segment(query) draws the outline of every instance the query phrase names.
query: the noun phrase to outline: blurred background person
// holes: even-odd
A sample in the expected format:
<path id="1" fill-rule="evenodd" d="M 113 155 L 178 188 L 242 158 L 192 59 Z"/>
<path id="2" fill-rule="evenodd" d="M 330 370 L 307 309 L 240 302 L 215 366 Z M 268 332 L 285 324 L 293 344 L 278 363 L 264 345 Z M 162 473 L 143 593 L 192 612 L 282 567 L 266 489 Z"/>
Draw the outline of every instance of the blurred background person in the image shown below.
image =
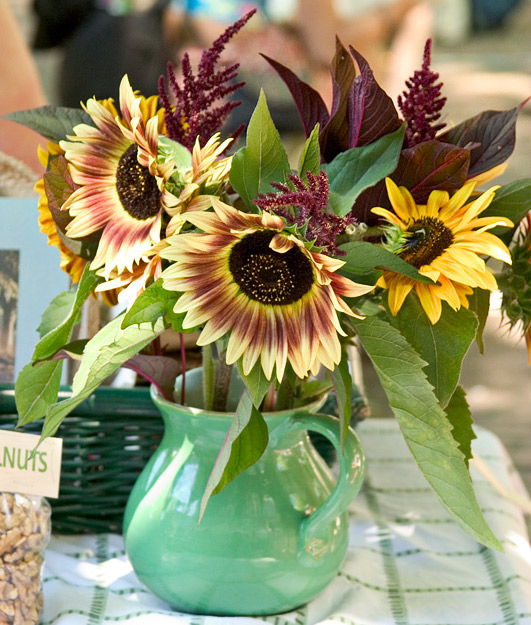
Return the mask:
<path id="1" fill-rule="evenodd" d="M 46 103 L 46 97 L 29 47 L 14 16 L 5 0 L 0 0 L 0 73 L 0 116 L 14 111 L 36 107 Z M 43 141 L 40 135 L 18 124 L 0 118 L 0 192 L 4 195 L 27 195 L 32 193 L 32 187 L 42 169 L 37 157 L 37 145 Z"/>

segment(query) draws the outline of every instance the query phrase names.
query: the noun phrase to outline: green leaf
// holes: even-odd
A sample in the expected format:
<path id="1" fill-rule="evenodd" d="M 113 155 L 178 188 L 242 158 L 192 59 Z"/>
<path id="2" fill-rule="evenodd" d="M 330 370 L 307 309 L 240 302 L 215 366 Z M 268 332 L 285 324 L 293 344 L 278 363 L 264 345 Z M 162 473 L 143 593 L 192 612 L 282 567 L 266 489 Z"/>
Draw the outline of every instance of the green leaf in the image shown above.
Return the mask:
<path id="1" fill-rule="evenodd" d="M 352 396 L 352 379 L 349 370 L 347 358 L 342 358 L 339 364 L 329 373 L 334 386 L 339 413 L 340 421 L 340 436 L 342 447 L 345 441 L 352 414 L 352 406 L 351 402 Z"/>
<path id="2" fill-rule="evenodd" d="M 49 358 L 65 344 L 70 340 L 72 333 L 74 327 L 78 321 L 84 303 L 89 296 L 103 279 L 94 272 L 90 270 L 87 265 L 84 271 L 80 281 L 75 292 L 75 297 L 69 311 L 65 311 L 64 307 L 64 301 L 55 298 L 45 312 L 46 318 L 55 317 L 66 312 L 62 322 L 42 337 L 36 346 L 32 358 L 33 361 L 45 360 Z M 56 308 L 59 309 L 56 313 Z"/>
<path id="3" fill-rule="evenodd" d="M 473 428 L 473 421 L 464 389 L 459 385 L 455 391 L 446 408 L 447 417 L 453 427 L 452 433 L 454 440 L 458 443 L 458 447 L 465 457 L 467 467 L 472 456 L 471 443 L 476 437 Z"/>
<path id="4" fill-rule="evenodd" d="M 38 333 L 41 338 L 59 326 L 69 314 L 72 308 L 76 295 L 76 287 L 72 287 L 69 291 L 65 291 L 57 295 L 50 303 L 42 315 L 40 324 L 37 329 Z"/>
<path id="5" fill-rule="evenodd" d="M 92 119 L 84 110 L 50 105 L 47 105 L 37 108 L 9 113 L 3 116 L 3 118 L 20 124 L 32 129 L 46 138 L 56 142 L 67 138 L 67 135 L 74 135 L 73 130 L 75 126 L 82 123 L 94 126 Z"/>
<path id="6" fill-rule="evenodd" d="M 186 147 L 164 135 L 159 135 L 158 140 L 158 154 L 163 162 L 171 160 L 175 163 L 178 168 L 187 170 L 192 168 L 192 154 Z"/>
<path id="7" fill-rule="evenodd" d="M 459 381 L 463 359 L 476 335 L 478 322 L 474 313 L 463 307 L 457 311 L 443 303 L 441 318 L 434 326 L 429 320 L 416 294 L 411 294 L 404 302 L 397 316 L 391 322 L 401 333 L 424 361 L 428 363 L 424 371 L 435 392 L 441 406 L 445 407 L 452 396 Z"/>
<path id="8" fill-rule="evenodd" d="M 355 201 L 362 191 L 372 186 L 394 171 L 397 165 L 403 143 L 405 128 L 404 124 L 394 132 L 384 136 L 367 146 L 352 148 L 336 156 L 333 161 L 323 166 L 329 181 L 329 202 L 337 215 L 344 216 L 350 211 Z"/>
<path id="9" fill-rule="evenodd" d="M 246 469 L 258 461 L 267 447 L 268 439 L 268 428 L 261 414 L 254 405 L 250 392 L 245 391 L 242 396 L 223 445 L 220 451 L 208 480 L 202 499 L 199 518 L 202 518 L 211 495 L 219 493 L 230 482 Z"/>
<path id="10" fill-rule="evenodd" d="M 160 278 L 148 287 L 135 301 L 123 318 L 122 329 L 125 329 L 131 326 L 146 323 L 153 323 L 161 317 L 164 317 L 167 323 L 171 324 L 172 328 L 178 332 L 185 333 L 192 332 L 194 329 L 182 329 L 182 321 L 187 313 L 174 313 L 173 309 L 180 294 L 176 292 L 167 290 L 163 286 L 163 279 Z"/>
<path id="11" fill-rule="evenodd" d="M 381 269 L 386 268 L 409 277 L 419 282 L 432 284 L 432 280 L 418 273 L 417 269 L 395 254 L 378 245 L 362 241 L 355 241 L 342 244 L 339 248 L 347 254 L 340 259 L 346 263 L 339 272 L 355 281 L 367 284 L 373 284 L 381 274 Z"/>
<path id="12" fill-rule="evenodd" d="M 453 437 L 450 424 L 422 370 L 425 364 L 400 333 L 384 320 L 376 317 L 368 317 L 363 320 L 353 319 L 360 342 L 373 363 L 406 442 L 422 472 L 443 504 L 466 532 L 484 545 L 502 551 L 501 546 L 489 527 L 478 504 L 464 458 Z"/>
<path id="13" fill-rule="evenodd" d="M 284 182 L 286 175 L 290 170 L 289 162 L 278 132 L 274 125 L 269 112 L 265 96 L 262 90 L 257 105 L 250 120 L 247 131 L 247 145 L 239 150 L 233 157 L 230 174 L 230 181 L 235 191 L 242 197 L 248 208 L 253 210 L 252 202 L 260 193 L 266 193 L 271 191 L 270 182 Z"/>
<path id="14" fill-rule="evenodd" d="M 81 363 L 72 383 L 72 395 L 67 399 L 52 405 L 48 411 L 42 431 L 42 438 L 53 435 L 69 412 L 83 401 L 106 379 L 131 358 L 139 352 L 164 330 L 163 320 L 158 320 L 153 328 L 150 323 L 129 327 L 124 330 L 120 328 L 122 317 L 116 317 L 100 330 L 86 345 Z"/>
<path id="15" fill-rule="evenodd" d="M 313 130 L 305 143 L 299 162 L 299 175 L 302 179 L 307 180 L 307 172 L 309 171 L 316 176 L 320 172 L 321 166 L 321 158 L 319 142 L 319 124 L 316 124 Z"/>
<path id="16" fill-rule="evenodd" d="M 480 217 L 497 216 L 502 216 L 511 220 L 516 226 L 520 221 L 531 209 L 531 179 L 522 179 L 505 185 L 496 191 L 494 199 L 488 207 L 481 213 Z M 508 245 L 510 242 L 515 231 L 515 228 L 509 228 L 501 226 L 488 231 L 500 238 Z"/>
<path id="17" fill-rule="evenodd" d="M 476 333 L 476 341 L 478 345 L 480 353 L 484 352 L 483 334 L 486 324 L 490 308 L 490 291 L 482 289 L 476 288 L 473 294 L 468 296 L 469 308 L 475 314 L 478 319 L 478 325 Z"/>
<path id="18" fill-rule="evenodd" d="M 51 404 L 57 400 L 63 363 L 59 361 L 51 361 L 38 365 L 27 364 L 20 372 L 17 378 L 15 386 L 15 398 L 18 416 L 18 427 L 27 424 L 43 417 Z"/>
<path id="19" fill-rule="evenodd" d="M 259 408 L 261 403 L 270 387 L 272 382 L 266 378 L 260 361 L 258 361 L 248 375 L 244 375 L 241 359 L 238 362 L 238 368 L 240 375 L 246 386 L 251 396 L 253 403 L 256 408 Z"/>

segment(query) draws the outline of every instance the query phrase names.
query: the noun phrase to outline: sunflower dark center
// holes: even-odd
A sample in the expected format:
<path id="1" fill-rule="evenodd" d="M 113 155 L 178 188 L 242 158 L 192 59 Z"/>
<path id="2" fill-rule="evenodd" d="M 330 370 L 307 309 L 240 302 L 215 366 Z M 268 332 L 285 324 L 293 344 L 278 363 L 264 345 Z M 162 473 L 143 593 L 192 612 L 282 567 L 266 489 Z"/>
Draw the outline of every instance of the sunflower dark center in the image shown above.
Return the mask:
<path id="1" fill-rule="evenodd" d="M 408 227 L 407 234 L 406 246 L 400 256 L 409 263 L 418 268 L 424 265 L 428 265 L 441 255 L 453 242 L 453 236 L 452 232 L 441 220 L 431 217 L 426 217 L 416 221 Z"/>
<path id="2" fill-rule="evenodd" d="M 116 171 L 116 188 L 123 208 L 135 219 L 144 220 L 154 217 L 161 210 L 161 194 L 158 188 L 156 180 L 149 172 L 148 168 L 139 164 L 137 160 L 137 144 L 132 144 L 121 157 Z"/>
<path id="3" fill-rule="evenodd" d="M 248 234 L 232 248 L 229 259 L 229 269 L 235 281 L 249 298 L 264 304 L 277 305 L 286 305 L 296 302 L 310 290 L 314 282 L 314 275 L 312 266 L 310 261 L 296 245 L 283 254 L 270 249 L 269 244 L 276 233 L 269 231 Z"/>

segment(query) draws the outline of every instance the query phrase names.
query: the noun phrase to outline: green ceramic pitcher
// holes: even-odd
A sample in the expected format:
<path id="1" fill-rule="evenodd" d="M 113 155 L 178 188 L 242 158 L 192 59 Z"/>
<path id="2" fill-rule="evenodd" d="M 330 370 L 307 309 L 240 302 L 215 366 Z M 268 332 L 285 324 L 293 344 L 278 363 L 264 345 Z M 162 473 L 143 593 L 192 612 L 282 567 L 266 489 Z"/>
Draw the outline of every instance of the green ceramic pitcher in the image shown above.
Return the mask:
<path id="1" fill-rule="evenodd" d="M 153 400 L 160 410 L 165 424 L 163 440 L 139 477 L 131 493 L 124 515 L 124 535 L 126 551 L 137 576 L 156 595 L 180 611 L 205 614 L 230 615 L 260 615 L 289 611 L 309 601 L 334 578 L 346 553 L 348 538 L 347 507 L 360 489 L 364 473 L 364 457 L 357 435 L 350 429 L 341 454 L 338 419 L 314 412 L 322 405 L 318 402 L 304 408 L 264 414 L 270 438 L 267 450 L 259 461 L 240 475 L 219 494 L 211 498 L 202 521 L 198 523 L 200 503 L 208 477 L 230 425 L 231 413 L 206 412 L 201 409 L 201 368 L 186 373 L 187 406 L 171 403 L 152 390 Z M 327 437 L 339 453 L 339 478 L 334 479 L 328 467 L 309 441 L 307 431 L 315 431 Z M 231 392 L 235 400 L 239 391 L 237 382 Z"/>

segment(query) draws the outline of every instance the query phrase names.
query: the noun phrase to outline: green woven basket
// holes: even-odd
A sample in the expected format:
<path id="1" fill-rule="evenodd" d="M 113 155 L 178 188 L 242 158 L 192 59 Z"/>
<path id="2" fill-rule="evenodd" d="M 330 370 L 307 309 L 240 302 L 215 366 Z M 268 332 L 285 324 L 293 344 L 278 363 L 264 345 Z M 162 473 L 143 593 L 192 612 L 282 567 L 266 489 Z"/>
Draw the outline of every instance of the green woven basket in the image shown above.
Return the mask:
<path id="1" fill-rule="evenodd" d="M 121 533 L 123 512 L 130 492 L 138 476 L 160 441 L 163 433 L 163 423 L 159 413 L 151 401 L 148 388 L 119 389 L 101 386 L 97 391 L 75 409 L 63 422 L 57 434 L 63 441 L 62 472 L 58 499 L 51 499 L 53 532 L 71 534 L 107 532 Z M 0 385 L 0 429 L 14 430 L 17 420 L 13 386 Z M 42 420 L 23 427 L 22 432 L 41 434 Z M 62 390 L 59 398 L 68 398 L 69 390 Z"/>

